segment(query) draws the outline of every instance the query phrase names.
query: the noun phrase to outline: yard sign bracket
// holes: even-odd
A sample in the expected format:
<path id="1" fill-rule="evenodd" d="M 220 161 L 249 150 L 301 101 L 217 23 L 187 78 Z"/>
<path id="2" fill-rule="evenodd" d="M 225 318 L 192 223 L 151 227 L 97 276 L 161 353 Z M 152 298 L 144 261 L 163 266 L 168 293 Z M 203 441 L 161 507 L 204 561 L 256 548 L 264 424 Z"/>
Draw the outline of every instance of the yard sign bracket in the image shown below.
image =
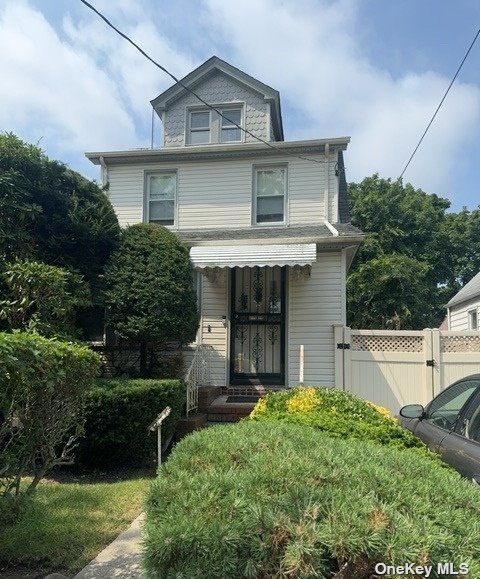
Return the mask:
<path id="1" fill-rule="evenodd" d="M 161 436 L 161 427 L 163 420 L 169 416 L 171 412 L 171 407 L 167 406 L 157 417 L 149 427 L 149 431 L 157 430 L 157 440 L 158 466 L 160 469 L 161 463 L 161 455 L 162 451 Z"/>

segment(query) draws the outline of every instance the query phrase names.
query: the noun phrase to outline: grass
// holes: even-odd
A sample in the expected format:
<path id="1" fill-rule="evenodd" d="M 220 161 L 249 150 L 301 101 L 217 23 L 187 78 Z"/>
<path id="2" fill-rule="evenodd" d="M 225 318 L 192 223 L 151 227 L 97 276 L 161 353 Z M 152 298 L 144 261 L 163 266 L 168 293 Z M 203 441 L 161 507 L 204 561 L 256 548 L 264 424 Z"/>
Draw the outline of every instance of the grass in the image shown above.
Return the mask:
<path id="1" fill-rule="evenodd" d="M 17 522 L 0 529 L 0 577 L 5 569 L 15 577 L 15 570 L 21 571 L 21 577 L 43 576 L 47 572 L 76 573 L 93 558 L 122 531 L 126 529 L 134 518 L 143 510 L 144 496 L 150 481 L 144 475 L 140 478 L 99 482 L 76 482 L 45 480 L 39 486 L 34 498 L 25 515 Z"/>

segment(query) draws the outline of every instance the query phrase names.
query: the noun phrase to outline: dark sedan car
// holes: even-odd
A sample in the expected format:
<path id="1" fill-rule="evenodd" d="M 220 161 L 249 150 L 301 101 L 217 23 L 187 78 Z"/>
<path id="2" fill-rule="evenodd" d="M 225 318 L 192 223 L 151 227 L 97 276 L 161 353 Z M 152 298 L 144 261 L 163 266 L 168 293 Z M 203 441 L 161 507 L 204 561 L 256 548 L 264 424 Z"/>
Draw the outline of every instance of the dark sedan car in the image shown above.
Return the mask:
<path id="1" fill-rule="evenodd" d="M 459 380 L 444 390 L 425 407 L 418 404 L 405 405 L 400 411 L 400 421 L 403 426 L 410 430 L 424 442 L 431 451 L 439 453 L 444 460 L 463 475 L 480 485 L 480 374 L 475 374 Z"/>

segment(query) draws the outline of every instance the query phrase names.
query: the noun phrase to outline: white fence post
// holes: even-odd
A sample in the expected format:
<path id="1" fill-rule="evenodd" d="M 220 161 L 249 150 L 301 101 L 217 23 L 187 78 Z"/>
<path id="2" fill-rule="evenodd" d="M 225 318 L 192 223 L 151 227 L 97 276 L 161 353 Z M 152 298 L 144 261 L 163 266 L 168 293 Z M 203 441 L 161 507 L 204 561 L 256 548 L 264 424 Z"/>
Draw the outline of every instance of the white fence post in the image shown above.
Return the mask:
<path id="1" fill-rule="evenodd" d="M 303 385 L 304 381 L 304 344 L 300 345 L 300 350 L 299 371 L 299 381 L 300 385 Z"/>
<path id="2" fill-rule="evenodd" d="M 344 382 L 343 389 L 351 393 L 352 389 L 352 331 L 350 327 L 345 327 L 343 335 L 343 366 Z"/>
<path id="3" fill-rule="evenodd" d="M 344 326 L 336 323 L 333 327 L 334 333 L 334 347 L 335 369 L 335 387 L 340 389 L 344 389 L 344 350 L 336 346 L 344 343 Z"/>
<path id="4" fill-rule="evenodd" d="M 432 366 L 433 362 L 432 330 L 427 328 L 423 330 L 423 350 L 424 364 L 423 373 L 424 379 L 425 399 L 428 400 L 432 398 L 434 394 L 434 389 L 433 368 Z"/>
<path id="5" fill-rule="evenodd" d="M 432 393 L 432 397 L 436 396 L 442 390 L 443 378 L 443 366 L 441 358 L 441 335 L 439 329 L 434 329 L 431 331 L 432 337 L 432 358 L 434 361 L 434 365 L 432 368 L 433 389 Z"/>

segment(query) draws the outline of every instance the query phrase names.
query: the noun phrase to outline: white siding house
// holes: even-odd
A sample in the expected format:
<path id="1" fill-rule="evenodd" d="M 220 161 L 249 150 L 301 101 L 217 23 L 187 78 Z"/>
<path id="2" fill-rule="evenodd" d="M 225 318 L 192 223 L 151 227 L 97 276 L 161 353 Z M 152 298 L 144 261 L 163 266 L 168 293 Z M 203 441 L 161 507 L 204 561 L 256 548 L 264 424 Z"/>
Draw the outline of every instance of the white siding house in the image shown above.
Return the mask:
<path id="1" fill-rule="evenodd" d="M 447 303 L 447 310 L 448 330 L 455 331 L 480 330 L 480 272 L 475 276 Z"/>
<path id="2" fill-rule="evenodd" d="M 343 155 L 349 143 L 349 137 L 284 142 L 279 93 L 215 56 L 152 101 L 152 106 L 163 122 L 163 146 L 157 149 L 87 153 L 87 157 L 102 168 L 102 178 L 108 185 L 108 194 L 122 227 L 141 222 L 156 222 L 171 229 L 190 247 L 193 267 L 200 273 L 199 294 L 201 319 L 198 343 L 211 345 L 213 353 L 211 378 L 214 384 L 222 386 L 294 386 L 299 382 L 301 345 L 304 349 L 304 384 L 334 385 L 334 356 L 333 325 L 345 323 L 345 285 L 348 268 L 363 237 L 362 233 L 350 225 Z"/>

